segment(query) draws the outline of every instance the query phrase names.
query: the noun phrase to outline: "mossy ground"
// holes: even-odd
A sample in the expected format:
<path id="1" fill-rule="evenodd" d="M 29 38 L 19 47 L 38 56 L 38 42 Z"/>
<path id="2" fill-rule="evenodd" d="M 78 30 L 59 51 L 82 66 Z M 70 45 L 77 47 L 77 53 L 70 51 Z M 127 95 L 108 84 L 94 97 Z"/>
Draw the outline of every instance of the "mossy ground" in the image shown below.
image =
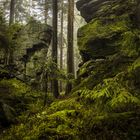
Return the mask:
<path id="1" fill-rule="evenodd" d="M 139 88 L 135 84 L 135 75 L 139 68 L 139 58 L 133 64 L 125 73 L 121 73 L 112 78 L 109 78 L 104 80 L 92 89 L 84 88 L 80 89 L 75 92 L 70 96 L 63 99 L 58 99 L 44 107 L 42 105 L 38 105 L 38 101 L 34 101 L 28 104 L 28 109 L 22 113 L 16 118 L 19 122 L 15 125 L 11 125 L 10 129 L 4 130 L 1 134 L 1 139 L 6 140 L 17 140 L 21 139 L 26 140 L 30 139 L 39 140 L 48 139 L 52 140 L 61 139 L 68 140 L 66 139 L 75 140 L 91 140 L 96 139 L 100 140 L 107 139 L 116 139 L 123 140 L 121 139 L 132 140 L 137 140 L 140 135 L 139 132 L 140 128 L 139 123 L 140 114 L 139 110 L 140 104 Z"/>

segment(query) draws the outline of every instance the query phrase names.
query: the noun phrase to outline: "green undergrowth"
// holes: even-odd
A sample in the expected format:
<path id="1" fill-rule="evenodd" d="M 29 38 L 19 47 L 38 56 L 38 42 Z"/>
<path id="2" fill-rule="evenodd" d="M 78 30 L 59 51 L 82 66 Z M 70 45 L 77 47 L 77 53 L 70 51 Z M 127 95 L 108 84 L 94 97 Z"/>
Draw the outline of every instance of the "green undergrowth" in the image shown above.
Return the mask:
<path id="1" fill-rule="evenodd" d="M 44 98 L 44 94 L 43 93 L 32 90 L 31 87 L 20 81 L 15 79 L 7 80 L 6 79 L 0 81 L 0 113 L 1 111 L 0 118 L 0 128 L 1 126 L 5 127 L 9 126 L 11 124 L 16 123 L 18 122 L 17 117 L 18 116 L 25 111 L 29 110 L 30 108 L 31 112 L 37 112 L 43 105 Z M 50 97 L 50 101 L 51 103 L 51 99 Z"/>
<path id="2" fill-rule="evenodd" d="M 128 70 L 124 74 L 123 72 L 118 74 L 112 78 L 105 79 L 100 83 L 96 85 L 93 89 L 84 88 L 79 89 L 70 96 L 63 99 L 58 99 L 49 105 L 45 107 L 38 109 L 38 111 L 32 111 L 33 108 L 29 108 L 19 116 L 17 117 L 18 123 L 12 126 L 1 134 L 1 139 L 6 140 L 17 140 L 21 139 L 25 140 L 32 139 L 36 140 L 40 139 L 41 140 L 45 139 L 52 140 L 60 139 L 69 140 L 92 140 L 96 139 L 101 140 L 116 139 L 123 140 L 121 139 L 132 140 L 136 140 L 140 136 L 139 131 L 140 128 L 139 123 L 140 114 L 139 110 L 140 104 L 140 97 L 138 93 L 138 88 L 135 84 L 135 75 L 139 68 L 139 57 Z M 34 102 L 34 106 L 35 108 L 38 102 Z"/>

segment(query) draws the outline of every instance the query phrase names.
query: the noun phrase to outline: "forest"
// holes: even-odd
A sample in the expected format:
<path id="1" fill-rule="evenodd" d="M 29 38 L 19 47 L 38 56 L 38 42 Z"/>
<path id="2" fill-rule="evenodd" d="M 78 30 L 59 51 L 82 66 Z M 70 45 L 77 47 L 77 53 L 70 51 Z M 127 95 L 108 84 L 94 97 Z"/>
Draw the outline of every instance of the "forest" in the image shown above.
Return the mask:
<path id="1" fill-rule="evenodd" d="M 0 140 L 140 140 L 140 0 L 0 0 Z"/>

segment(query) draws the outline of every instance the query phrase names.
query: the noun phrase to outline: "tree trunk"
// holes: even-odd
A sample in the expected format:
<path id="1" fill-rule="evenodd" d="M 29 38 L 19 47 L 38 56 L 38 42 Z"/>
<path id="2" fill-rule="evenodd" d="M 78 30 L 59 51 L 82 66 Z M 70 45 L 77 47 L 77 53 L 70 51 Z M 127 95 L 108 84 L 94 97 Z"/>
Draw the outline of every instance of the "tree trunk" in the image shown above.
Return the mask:
<path id="1" fill-rule="evenodd" d="M 53 0 L 53 34 L 52 49 L 52 56 L 53 62 L 55 62 L 57 66 L 57 46 L 58 42 L 57 35 L 57 17 L 58 5 L 58 1 L 57 0 Z M 52 86 L 53 94 L 56 98 L 59 96 L 58 87 L 58 81 L 56 77 L 55 76 L 52 82 Z"/>
<path id="2" fill-rule="evenodd" d="M 61 33 L 60 46 L 60 69 L 63 69 L 63 43 L 64 45 L 63 40 L 63 20 L 64 8 L 63 10 L 64 6 L 63 8 L 64 3 L 63 0 L 61 0 Z M 62 81 L 60 81 L 60 92 L 62 92 Z"/>
<path id="3" fill-rule="evenodd" d="M 72 74 L 73 76 L 75 75 L 74 68 L 74 57 L 73 42 L 73 38 L 74 24 L 73 26 L 74 18 L 74 0 L 68 0 L 68 36 L 67 34 L 68 40 L 67 55 L 67 74 Z M 69 94 L 71 92 L 72 88 L 72 83 L 68 82 L 66 86 L 66 94 Z"/>
<path id="4" fill-rule="evenodd" d="M 13 24 L 14 20 L 15 10 L 15 0 L 11 0 L 10 5 L 10 14 L 9 21 L 9 25 Z"/>
<path id="5" fill-rule="evenodd" d="M 10 5 L 10 13 L 9 22 L 9 26 L 13 24 L 14 23 L 15 9 L 15 0 L 11 0 Z M 13 64 L 14 58 L 14 53 L 13 48 L 10 48 L 9 52 L 8 65 L 11 64 Z"/>

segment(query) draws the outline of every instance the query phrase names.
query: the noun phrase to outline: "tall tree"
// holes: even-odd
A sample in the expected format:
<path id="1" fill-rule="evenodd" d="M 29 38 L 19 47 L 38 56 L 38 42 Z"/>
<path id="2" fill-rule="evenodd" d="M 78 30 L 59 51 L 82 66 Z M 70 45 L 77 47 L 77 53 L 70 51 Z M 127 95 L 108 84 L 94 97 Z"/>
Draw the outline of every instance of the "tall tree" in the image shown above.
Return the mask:
<path id="1" fill-rule="evenodd" d="M 64 2 L 65 1 L 61 0 L 61 32 L 60 45 L 60 69 L 63 69 L 63 43 L 64 45 L 63 40 L 64 42 L 63 37 L 63 27 L 64 29 L 63 24 L 64 15 L 63 17 L 64 13 L 64 9 L 63 4 L 64 6 Z M 60 80 L 60 93 L 62 90 L 62 83 Z"/>
<path id="2" fill-rule="evenodd" d="M 16 1 L 15 0 L 11 0 L 10 3 L 10 11 L 9 22 L 9 26 L 10 26 L 14 23 L 15 9 L 15 3 Z M 7 56 L 8 58 L 7 57 L 7 62 L 6 62 L 8 65 L 13 63 L 14 59 L 14 54 L 12 53 L 14 53 L 12 48 L 11 47 Z"/>
<path id="3" fill-rule="evenodd" d="M 68 25 L 67 29 L 68 27 L 68 32 L 67 36 L 68 40 L 67 53 L 67 70 L 68 76 L 69 74 L 71 75 L 72 73 L 73 77 L 75 75 L 74 68 L 74 55 L 73 42 L 73 38 L 74 34 L 73 36 L 74 28 L 74 0 L 68 0 Z M 72 88 L 72 83 L 68 82 L 66 86 L 66 94 L 69 94 L 71 92 Z"/>
<path id="4" fill-rule="evenodd" d="M 57 18 L 58 4 L 58 0 L 53 0 L 53 4 L 52 2 L 53 8 L 53 34 L 52 49 L 52 57 L 54 64 L 55 62 L 57 67 L 57 55 L 58 51 L 57 48 L 58 50 L 57 46 L 58 42 L 57 33 L 57 23 L 58 19 Z M 52 82 L 52 88 L 53 94 L 56 98 L 57 97 L 59 96 L 58 87 L 58 81 L 55 76 Z"/>
<path id="5" fill-rule="evenodd" d="M 9 21 L 9 25 L 13 24 L 14 20 L 15 10 L 15 0 L 11 0 L 10 3 L 10 14 Z"/>

